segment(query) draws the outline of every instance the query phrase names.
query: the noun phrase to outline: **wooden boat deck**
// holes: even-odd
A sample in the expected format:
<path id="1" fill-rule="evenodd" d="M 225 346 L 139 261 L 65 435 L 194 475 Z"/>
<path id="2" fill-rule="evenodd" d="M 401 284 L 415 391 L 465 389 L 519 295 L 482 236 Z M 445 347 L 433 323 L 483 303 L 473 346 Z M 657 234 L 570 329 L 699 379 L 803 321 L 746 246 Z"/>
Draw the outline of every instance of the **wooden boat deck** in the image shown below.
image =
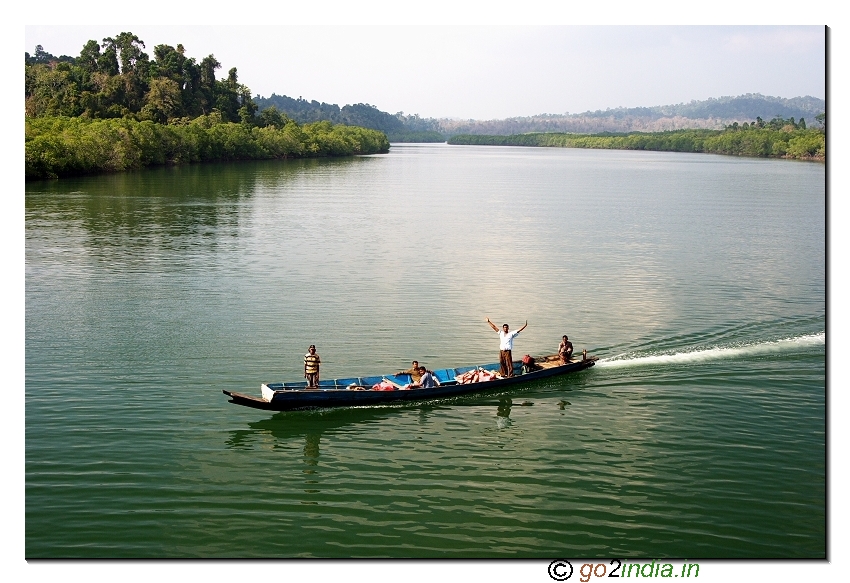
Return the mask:
<path id="1" fill-rule="evenodd" d="M 561 365 L 560 357 L 556 354 L 542 357 L 535 357 L 535 365 L 541 369 L 552 368 Z M 574 354 L 567 364 L 573 363 L 581 361 L 581 357 L 577 359 Z"/>

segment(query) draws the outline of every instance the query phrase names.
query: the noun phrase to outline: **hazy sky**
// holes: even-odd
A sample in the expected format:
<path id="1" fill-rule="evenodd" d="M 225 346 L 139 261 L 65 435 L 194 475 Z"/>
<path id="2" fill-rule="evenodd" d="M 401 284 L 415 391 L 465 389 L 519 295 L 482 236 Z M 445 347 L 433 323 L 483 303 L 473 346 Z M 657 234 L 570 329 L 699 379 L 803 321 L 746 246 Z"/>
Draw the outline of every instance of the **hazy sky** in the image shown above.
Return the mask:
<path id="1" fill-rule="evenodd" d="M 211 53 L 223 64 L 218 77 L 225 77 L 229 68 L 237 67 L 240 82 L 264 97 L 273 93 L 338 104 L 369 103 L 384 111 L 467 119 L 488 119 L 549 113 L 574 113 L 605 108 L 665 105 L 722 96 L 755 93 L 788 98 L 809 95 L 825 99 L 825 34 L 823 26 L 324 26 L 163 26 L 121 24 L 107 25 L 26 26 L 24 51 L 33 53 L 36 43 L 54 55 L 77 56 L 85 43 L 130 30 L 143 41 L 150 56 L 156 44 L 184 45 L 187 55 L 199 60 Z"/>

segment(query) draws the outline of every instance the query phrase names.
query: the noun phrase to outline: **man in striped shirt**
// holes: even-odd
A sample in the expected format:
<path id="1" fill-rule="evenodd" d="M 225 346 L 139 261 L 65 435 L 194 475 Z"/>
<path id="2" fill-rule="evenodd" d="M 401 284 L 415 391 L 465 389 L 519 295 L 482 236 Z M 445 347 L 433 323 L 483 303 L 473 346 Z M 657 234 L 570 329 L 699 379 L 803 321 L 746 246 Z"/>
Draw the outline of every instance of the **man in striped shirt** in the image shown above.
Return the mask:
<path id="1" fill-rule="evenodd" d="M 318 354 L 317 355 L 315 345 L 310 345 L 307 353 L 304 358 L 304 366 L 305 368 L 304 375 L 307 380 L 307 388 L 318 388 L 319 382 L 319 371 L 321 360 Z"/>

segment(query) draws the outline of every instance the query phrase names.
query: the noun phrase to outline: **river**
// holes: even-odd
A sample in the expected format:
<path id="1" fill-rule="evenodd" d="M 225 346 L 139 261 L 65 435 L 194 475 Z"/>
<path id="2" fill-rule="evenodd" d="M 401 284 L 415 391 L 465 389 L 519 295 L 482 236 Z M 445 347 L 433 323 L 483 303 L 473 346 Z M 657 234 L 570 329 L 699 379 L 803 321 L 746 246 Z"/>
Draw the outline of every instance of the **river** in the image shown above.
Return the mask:
<path id="1" fill-rule="evenodd" d="M 26 556 L 70 558 L 228 557 L 553 558 L 557 557 L 824 558 L 826 551 L 825 341 L 825 172 L 823 164 L 676 153 L 395 144 L 389 154 L 343 159 L 198 165 L 26 184 Z M 222 389 L 258 395 L 261 381 L 299 380 L 306 348 L 316 343 L 325 379 L 395 372 L 417 359 L 431 369 L 497 361 L 499 341 L 484 320 L 527 328 L 515 341 L 515 355 L 553 353 L 563 334 L 601 360 L 588 371 L 519 388 L 502 397 L 468 397 L 427 404 L 277 414 L 230 405 Z"/>

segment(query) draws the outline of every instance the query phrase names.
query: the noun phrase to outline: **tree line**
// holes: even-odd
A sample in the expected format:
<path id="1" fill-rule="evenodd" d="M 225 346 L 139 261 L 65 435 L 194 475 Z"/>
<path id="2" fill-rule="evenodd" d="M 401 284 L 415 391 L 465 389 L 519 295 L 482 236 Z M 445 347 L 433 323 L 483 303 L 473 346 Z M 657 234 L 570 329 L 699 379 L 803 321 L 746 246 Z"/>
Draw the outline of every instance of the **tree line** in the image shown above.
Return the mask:
<path id="1" fill-rule="evenodd" d="M 752 94 L 664 106 L 608 109 L 574 114 L 543 114 L 526 117 L 485 120 L 442 119 L 422 118 L 418 114 L 406 115 L 403 111 L 392 114 L 378 110 L 375 106 L 364 104 L 340 106 L 323 102 L 272 94 L 268 99 L 258 95 L 253 98 L 260 110 L 273 106 L 301 123 L 323 120 L 378 129 L 385 132 L 392 142 L 414 141 L 423 142 L 441 142 L 456 134 L 511 135 L 530 133 L 570 133 L 583 134 L 644 132 L 649 133 L 689 129 L 721 129 L 727 125 L 756 123 L 747 121 L 772 113 L 775 119 L 765 123 L 774 124 L 775 120 L 784 120 L 780 127 L 797 118 L 812 119 L 825 110 L 825 100 L 807 96 L 788 99 Z"/>
<path id="2" fill-rule="evenodd" d="M 199 61 L 186 55 L 183 45 L 155 45 L 152 58 L 144 51 L 145 43 L 130 31 L 100 41 L 88 40 L 77 57 L 53 56 L 38 45 L 33 55 L 25 54 L 26 169 L 28 178 L 128 169 L 153 164 L 278 157 L 329 156 L 387 152 L 390 144 L 383 132 L 361 128 L 338 128 L 328 123 L 302 125 L 272 107 L 259 112 L 248 87 L 238 82 L 237 69 L 232 67 L 224 79 L 215 78 L 222 64 L 211 54 Z"/>
<path id="3" fill-rule="evenodd" d="M 807 130 L 807 125 L 804 117 L 797 121 L 792 117 L 786 119 L 778 115 L 768 122 L 765 122 L 762 118 L 757 116 L 755 121 L 751 123 L 745 122 L 741 125 L 737 122 L 727 125 L 724 129 L 733 131 L 753 129 L 762 129 L 766 128 L 776 130 Z M 821 130 L 825 128 L 825 113 L 821 113 L 815 116 L 816 127 Z"/>
<path id="4" fill-rule="evenodd" d="M 736 124 L 723 130 L 682 130 L 648 133 L 635 132 L 626 134 L 604 133 L 600 134 L 530 133 L 505 136 L 495 135 L 457 135 L 450 138 L 447 143 L 458 145 L 488 145 L 640 150 L 706 153 L 758 157 L 770 157 L 824 161 L 826 156 L 825 132 L 823 128 L 806 128 L 804 122 L 795 124 L 787 123 L 780 125 L 760 122 L 760 118 L 752 124 L 746 123 L 738 128 Z M 822 113 L 819 120 L 825 124 L 825 117 Z"/>

